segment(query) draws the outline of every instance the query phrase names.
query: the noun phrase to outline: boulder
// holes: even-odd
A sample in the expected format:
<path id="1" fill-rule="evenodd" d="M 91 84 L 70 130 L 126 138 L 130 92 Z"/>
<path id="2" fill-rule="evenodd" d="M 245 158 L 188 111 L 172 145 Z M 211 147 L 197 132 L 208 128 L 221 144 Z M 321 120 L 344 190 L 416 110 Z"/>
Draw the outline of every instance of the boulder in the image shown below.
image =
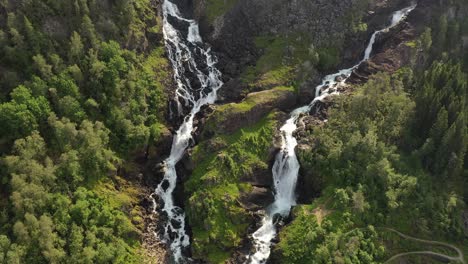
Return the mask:
<path id="1" fill-rule="evenodd" d="M 253 174 L 245 175 L 240 179 L 243 183 L 244 182 L 248 183 L 254 186 L 265 187 L 270 187 L 273 185 L 271 169 L 267 168 L 253 168 L 252 173 Z"/>
<path id="2" fill-rule="evenodd" d="M 245 193 L 241 195 L 240 201 L 243 207 L 248 210 L 252 211 L 256 211 L 265 208 L 269 205 L 274 202 L 274 196 L 272 192 L 269 188 L 259 187 L 254 186 L 252 190 L 248 193 Z"/>

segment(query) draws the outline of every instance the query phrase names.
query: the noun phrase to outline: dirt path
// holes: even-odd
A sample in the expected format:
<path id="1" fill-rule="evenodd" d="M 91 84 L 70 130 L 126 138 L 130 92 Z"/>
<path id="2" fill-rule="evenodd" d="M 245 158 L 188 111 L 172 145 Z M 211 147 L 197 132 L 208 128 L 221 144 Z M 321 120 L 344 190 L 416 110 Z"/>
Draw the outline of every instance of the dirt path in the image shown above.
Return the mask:
<path id="1" fill-rule="evenodd" d="M 406 235 L 394 229 L 390 228 L 377 228 L 380 229 L 387 230 L 393 232 L 397 234 L 401 237 L 406 239 L 428 244 L 441 246 L 452 249 L 457 252 L 458 256 L 456 257 L 450 256 L 443 254 L 431 251 L 415 251 L 403 253 L 398 254 L 393 256 L 384 263 L 389 263 L 394 260 L 401 257 L 405 256 L 414 255 L 424 255 L 431 256 L 443 259 L 450 261 L 458 261 L 461 263 L 466 264 L 463 252 L 457 247 L 447 243 L 436 241 L 430 240 L 426 240 Z"/>

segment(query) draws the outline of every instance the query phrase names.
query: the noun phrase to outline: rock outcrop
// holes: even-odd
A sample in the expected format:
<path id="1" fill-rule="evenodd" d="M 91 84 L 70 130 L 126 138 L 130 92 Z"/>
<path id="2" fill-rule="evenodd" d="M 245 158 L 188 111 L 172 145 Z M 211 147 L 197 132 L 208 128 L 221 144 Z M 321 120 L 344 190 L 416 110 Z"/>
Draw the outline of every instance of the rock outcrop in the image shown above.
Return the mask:
<path id="1" fill-rule="evenodd" d="M 317 47 L 335 45 L 341 46 L 346 40 L 347 49 L 352 51 L 345 54 L 345 59 L 351 61 L 359 57 L 364 48 L 349 49 L 350 44 L 355 43 L 356 47 L 363 46 L 359 41 L 367 38 L 368 32 L 388 21 L 382 21 L 395 7 L 406 3 L 408 1 L 396 0 L 375 0 L 367 7 L 363 1 L 349 0 L 322 0 L 318 1 L 300 0 L 259 0 L 255 1 L 245 0 L 230 0 L 214 5 L 212 1 L 202 0 L 195 0 L 194 4 L 195 16 L 200 22 L 202 35 L 214 48 L 220 55 L 221 69 L 223 73 L 231 77 L 239 75 L 246 65 L 252 64 L 261 52 L 256 47 L 254 41 L 256 37 L 265 35 L 282 36 L 287 36 L 300 33 L 310 38 L 312 44 Z M 363 21 L 368 24 L 368 31 L 357 30 L 353 28 L 358 26 L 362 11 L 368 9 L 370 16 Z"/>
<path id="2" fill-rule="evenodd" d="M 414 28 L 409 23 L 404 23 L 399 26 L 391 30 L 390 32 L 380 35 L 375 44 L 376 50 L 374 55 L 367 61 L 362 63 L 352 74 L 349 79 L 349 83 L 358 84 L 366 82 L 371 75 L 381 72 L 393 73 L 402 67 L 411 64 L 417 51 L 416 48 L 417 43 L 414 40 L 416 36 Z"/>
<path id="3" fill-rule="evenodd" d="M 247 96 L 241 103 L 232 103 L 219 106 L 216 106 L 213 114 L 208 119 L 205 128 L 205 133 L 210 133 L 216 130 L 216 133 L 229 134 L 243 127 L 256 124 L 258 122 L 270 112 L 274 109 L 289 110 L 293 108 L 296 104 L 296 95 L 292 87 L 278 87 L 273 89 L 249 94 Z"/>
<path id="4" fill-rule="evenodd" d="M 254 186 L 250 193 L 245 193 L 241 196 L 240 201 L 242 203 L 243 207 L 249 210 L 253 211 L 260 210 L 266 207 L 272 203 L 273 203 L 274 199 L 271 189 L 263 187 L 258 187 Z"/>

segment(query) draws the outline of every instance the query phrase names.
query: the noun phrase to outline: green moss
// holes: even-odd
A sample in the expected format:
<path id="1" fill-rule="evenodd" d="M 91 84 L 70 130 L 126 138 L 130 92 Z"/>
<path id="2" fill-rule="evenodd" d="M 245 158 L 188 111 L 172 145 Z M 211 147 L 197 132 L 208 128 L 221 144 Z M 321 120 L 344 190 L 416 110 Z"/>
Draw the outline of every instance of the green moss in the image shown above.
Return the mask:
<path id="1" fill-rule="evenodd" d="M 231 253 L 229 252 L 220 251 L 215 245 L 207 245 L 206 248 L 207 254 L 203 256 L 207 259 L 210 260 L 210 263 L 215 264 L 225 264 L 226 259 L 228 259 L 229 258 Z"/>
<path id="2" fill-rule="evenodd" d="M 247 228 L 251 221 L 249 214 L 239 204 L 239 199 L 242 193 L 250 191 L 251 187 L 249 184 L 241 183 L 240 178 L 251 175 L 256 167 L 265 169 L 269 166 L 266 162 L 270 146 L 273 139 L 273 132 L 276 125 L 275 113 L 271 113 L 260 122 L 252 126 L 240 130 L 230 135 L 215 135 L 212 140 L 203 142 L 194 148 L 193 157 L 195 168 L 190 179 L 185 184 L 185 190 L 191 194 L 187 202 L 187 215 L 193 230 L 193 243 L 194 257 L 202 257 L 212 263 L 223 263 L 231 254 L 234 248 L 240 245 L 242 239 L 247 233 Z"/>
<path id="3" fill-rule="evenodd" d="M 366 23 L 360 22 L 353 25 L 353 32 L 366 32 L 368 29 L 368 25 Z"/>
<path id="4" fill-rule="evenodd" d="M 314 72 L 314 68 L 325 71 L 335 68 L 340 62 L 340 43 L 327 46 L 315 47 L 307 34 L 295 33 L 286 37 L 272 36 L 263 36 L 255 38 L 255 44 L 258 49 L 262 51 L 262 55 L 257 61 L 255 65 L 247 67 L 241 76 L 243 82 L 247 84 L 248 88 L 245 93 L 253 91 L 264 90 L 277 86 L 290 86 L 306 79 Z"/>
<path id="5" fill-rule="evenodd" d="M 143 231 L 144 227 L 144 222 L 140 215 L 143 215 L 144 209 L 138 205 L 140 201 L 141 188 L 126 180 L 120 177 L 116 176 L 114 180 L 106 179 L 99 182 L 93 187 L 93 191 L 99 198 L 104 200 L 109 207 L 115 210 L 123 212 L 126 217 L 122 219 L 132 234 L 132 237 L 127 237 L 126 241 L 128 244 L 135 245 L 136 250 L 139 246 L 138 238 L 140 231 Z M 119 186 L 117 190 L 117 186 Z"/>
<path id="6" fill-rule="evenodd" d="M 232 103 L 218 106 L 213 114 L 208 120 L 207 124 L 205 126 L 205 130 L 208 131 L 224 132 L 226 130 L 223 126 L 228 122 L 234 117 L 239 117 L 239 116 L 247 118 L 250 113 L 255 110 L 254 106 L 269 104 L 273 102 L 279 98 L 287 93 L 294 92 L 295 88 L 291 86 L 281 86 L 268 90 L 249 94 L 242 102 L 238 103 Z"/>
<path id="7" fill-rule="evenodd" d="M 256 86 L 265 87 L 269 87 L 277 85 L 285 84 L 289 83 L 293 76 L 294 68 L 290 66 L 283 66 L 285 67 L 280 67 L 276 69 L 268 71 L 259 77 L 257 81 L 255 83 Z"/>
<path id="8" fill-rule="evenodd" d="M 335 47 L 326 47 L 318 50 L 319 58 L 318 67 L 320 70 L 324 70 L 324 71 L 333 69 L 334 68 L 339 64 L 340 60 L 340 54 L 339 50 Z"/>
<path id="9" fill-rule="evenodd" d="M 415 41 L 408 41 L 410 42 L 406 42 L 405 45 L 412 48 L 416 48 L 417 46 L 417 42 Z"/>
<path id="10" fill-rule="evenodd" d="M 149 76 L 150 82 L 145 84 L 151 87 L 148 97 L 150 105 L 150 116 L 148 119 L 149 123 L 153 123 L 157 126 L 161 126 L 165 119 L 165 113 L 167 110 L 165 106 L 168 99 L 167 96 L 168 94 L 165 90 L 165 85 L 167 84 L 167 80 L 171 78 L 170 65 L 165 53 L 164 47 L 160 46 L 152 50 L 148 56 L 144 59 L 142 64 L 145 75 Z"/>
<path id="11" fill-rule="evenodd" d="M 248 175 L 253 168 L 268 166 L 264 161 L 267 157 L 269 148 L 271 144 L 273 137 L 274 126 L 276 125 L 275 117 L 276 113 L 271 113 L 261 121 L 254 125 L 240 130 L 230 135 L 217 135 L 212 140 L 203 142 L 194 148 L 192 158 L 196 164 L 195 168 L 190 179 L 186 182 L 185 187 L 187 192 L 196 192 L 201 184 L 210 186 L 225 183 L 237 182 L 240 175 Z M 233 177 L 225 177 L 228 174 Z"/>
<path id="12" fill-rule="evenodd" d="M 116 179 L 119 183 L 120 187 L 118 191 L 116 188 L 115 183 L 107 179 L 98 183 L 93 189 L 99 197 L 103 198 L 108 201 L 111 207 L 120 209 L 125 208 L 131 208 L 139 202 L 138 195 L 142 192 L 138 188 L 122 178 L 116 176 Z"/>
<path id="13" fill-rule="evenodd" d="M 247 213 L 242 208 L 238 206 L 237 201 L 240 195 L 240 190 L 236 184 L 224 184 L 216 187 L 208 188 L 195 192 L 189 199 L 190 209 L 188 214 L 191 220 L 191 224 L 197 226 L 194 229 L 194 244 L 200 249 L 194 253 L 197 255 L 202 256 L 210 253 L 203 247 L 208 244 L 216 245 L 219 251 L 226 248 L 230 249 L 234 247 L 239 246 L 242 238 L 246 234 L 246 229 L 249 223 Z"/>
<path id="14" fill-rule="evenodd" d="M 309 59 L 314 60 L 315 55 L 314 53 L 315 49 L 312 44 L 312 40 L 304 34 L 296 33 L 286 37 L 268 36 L 257 37 L 255 40 L 255 45 L 260 49 L 264 49 L 264 55 L 258 60 L 257 65 L 258 69 L 264 71 L 267 69 L 275 68 L 286 63 L 294 64 Z"/>
<path id="15" fill-rule="evenodd" d="M 299 73 L 298 68 L 304 62 L 309 61 L 311 65 L 315 65 L 318 61 L 318 56 L 313 45 L 311 45 L 311 40 L 304 34 L 294 34 L 287 37 L 267 36 L 263 36 L 255 38 L 255 44 L 257 48 L 262 50 L 263 54 L 258 60 L 254 66 L 250 66 L 243 72 L 242 77 L 243 81 L 249 84 L 251 90 L 255 89 L 259 90 L 269 89 L 275 86 L 284 85 L 290 85 L 292 81 L 296 79 Z"/>
<path id="16" fill-rule="evenodd" d="M 272 101 L 285 92 L 294 91 L 294 88 L 290 86 L 279 86 L 269 90 L 261 93 L 251 94 L 247 96 L 245 100 L 240 103 L 234 104 L 228 104 L 224 105 L 219 108 L 219 112 L 229 111 L 230 109 L 235 112 L 243 112 L 251 110 L 255 105 L 264 103 L 270 101 Z"/>
<path id="17" fill-rule="evenodd" d="M 213 23 L 216 18 L 223 15 L 228 11 L 236 4 L 238 0 L 207 0 L 206 3 L 206 16 L 209 22 Z"/>

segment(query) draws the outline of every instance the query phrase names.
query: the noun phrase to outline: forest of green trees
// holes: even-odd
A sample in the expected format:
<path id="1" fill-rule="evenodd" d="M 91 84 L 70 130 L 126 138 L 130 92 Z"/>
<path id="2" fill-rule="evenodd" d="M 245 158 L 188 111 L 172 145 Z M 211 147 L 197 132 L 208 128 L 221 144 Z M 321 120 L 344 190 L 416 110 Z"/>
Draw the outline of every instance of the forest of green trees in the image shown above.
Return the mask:
<path id="1" fill-rule="evenodd" d="M 157 139 L 160 127 L 164 125 L 165 97 L 162 84 L 169 75 L 163 47 L 159 41 L 155 10 L 150 0 L 122 0 L 112 1 L 78 0 L 16 1 L 0 0 L 0 7 L 0 213 L 0 263 L 138 263 L 140 258 L 136 251 L 139 243 L 138 231 L 124 212 L 110 204 L 93 189 L 97 182 L 115 174 L 122 162 L 138 151 L 142 152 L 149 141 Z M 148 44 L 147 37 L 153 37 L 152 46 Z"/>
<path id="2" fill-rule="evenodd" d="M 281 231 L 279 244 L 274 253 L 276 259 L 289 263 L 342 263 L 381 263 L 397 253 L 428 249 L 423 246 L 398 240 L 381 229 L 385 227 L 391 227 L 406 233 L 432 240 L 449 241 L 466 251 L 467 236 L 462 217 L 468 201 L 467 149 L 468 133 L 467 101 L 468 97 L 468 53 L 462 46 L 461 35 L 468 30 L 466 21 L 449 20 L 443 14 L 432 26 L 427 28 L 416 43 L 418 62 L 411 67 L 402 68 L 394 74 L 380 73 L 374 76 L 365 84 L 359 87 L 349 96 L 336 97 L 333 107 L 329 111 L 328 122 L 322 127 L 316 127 L 308 133 L 314 148 L 301 151 L 299 155 L 303 171 L 312 177 L 305 180 L 308 189 L 322 188 L 320 197 L 311 204 L 299 206 L 294 212 L 294 220 Z M 431 259 L 409 258 L 410 263 L 427 263 Z"/>

